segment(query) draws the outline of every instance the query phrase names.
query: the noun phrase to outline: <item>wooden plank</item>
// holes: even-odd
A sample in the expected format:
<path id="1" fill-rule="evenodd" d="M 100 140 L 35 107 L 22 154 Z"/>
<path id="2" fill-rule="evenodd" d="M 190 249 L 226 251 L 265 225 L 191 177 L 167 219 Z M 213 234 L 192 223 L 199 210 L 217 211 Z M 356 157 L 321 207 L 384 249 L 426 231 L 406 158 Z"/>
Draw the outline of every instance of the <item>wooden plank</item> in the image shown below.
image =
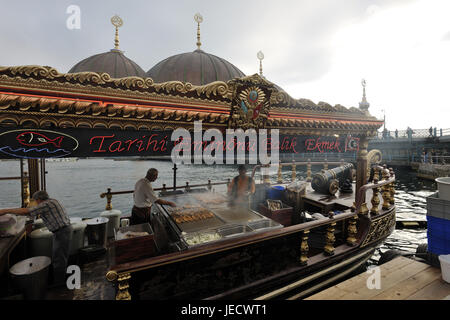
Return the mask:
<path id="1" fill-rule="evenodd" d="M 366 282 L 369 275 L 365 272 L 360 274 L 343 282 L 336 285 L 318 293 L 307 298 L 304 300 L 335 300 L 340 298 L 345 295 L 355 291 L 362 286 L 366 287 Z M 380 266 L 381 270 L 381 273 L 388 272 L 392 270 L 401 268 L 414 262 L 414 260 L 403 257 L 398 257 Z"/>
<path id="2" fill-rule="evenodd" d="M 409 278 L 399 283 L 393 287 L 374 297 L 371 299 L 378 300 L 403 300 L 410 296 L 414 294 L 434 281 L 441 278 L 441 271 L 437 268 L 428 268 Z"/>
<path id="3" fill-rule="evenodd" d="M 403 267 L 414 262 L 414 260 L 402 256 L 398 256 L 400 257 L 397 257 L 392 260 L 385 263 L 380 266 L 381 270 L 385 271 L 389 271 L 402 268 Z"/>
<path id="4" fill-rule="evenodd" d="M 381 289 L 369 289 L 366 284 L 367 276 L 361 284 L 359 288 L 353 292 L 352 292 L 341 297 L 340 299 L 349 300 L 365 300 L 370 299 L 375 296 L 391 288 L 396 285 L 400 282 L 405 280 L 411 277 L 424 270 L 431 268 L 431 266 L 417 261 L 413 261 L 413 263 L 407 265 L 399 269 L 391 271 L 386 271 L 380 270 L 381 276 Z"/>
<path id="5" fill-rule="evenodd" d="M 445 298 L 450 295 L 450 284 L 445 282 L 442 278 L 439 278 L 434 281 L 414 294 L 408 297 L 407 300 L 440 300 Z"/>

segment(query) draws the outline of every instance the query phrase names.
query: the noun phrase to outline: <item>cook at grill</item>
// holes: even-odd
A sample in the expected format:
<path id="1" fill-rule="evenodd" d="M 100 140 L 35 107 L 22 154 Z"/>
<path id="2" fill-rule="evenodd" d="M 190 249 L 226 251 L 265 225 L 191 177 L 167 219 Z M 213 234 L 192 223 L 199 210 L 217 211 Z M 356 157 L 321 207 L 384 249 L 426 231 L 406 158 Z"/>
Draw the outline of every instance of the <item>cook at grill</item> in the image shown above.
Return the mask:
<path id="1" fill-rule="evenodd" d="M 233 178 L 231 182 L 228 187 L 228 194 L 230 197 L 230 204 L 233 206 L 248 206 L 248 196 L 255 193 L 255 184 L 254 180 L 250 177 L 246 175 L 246 169 L 245 165 L 239 165 L 238 168 L 239 175 Z"/>
<path id="2" fill-rule="evenodd" d="M 155 194 L 151 183 L 158 178 L 158 169 L 152 168 L 147 171 L 146 177 L 141 179 L 136 182 L 134 191 L 133 196 L 134 201 L 134 205 L 132 209 L 132 216 L 130 222 L 131 225 L 145 223 L 150 223 L 150 218 L 151 208 L 153 203 L 157 203 L 163 205 L 169 205 L 175 208 L 176 204 L 173 202 L 164 200 L 158 198 Z"/>

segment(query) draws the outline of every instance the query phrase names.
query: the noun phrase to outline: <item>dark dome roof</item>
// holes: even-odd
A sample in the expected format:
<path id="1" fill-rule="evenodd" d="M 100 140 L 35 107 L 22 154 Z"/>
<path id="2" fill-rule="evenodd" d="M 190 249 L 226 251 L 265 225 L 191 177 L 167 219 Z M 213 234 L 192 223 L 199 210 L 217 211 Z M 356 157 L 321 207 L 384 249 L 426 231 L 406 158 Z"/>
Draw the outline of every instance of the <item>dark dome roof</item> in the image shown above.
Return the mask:
<path id="1" fill-rule="evenodd" d="M 81 61 L 72 67 L 69 71 L 69 73 L 83 72 L 87 71 L 101 73 L 106 72 L 113 78 L 119 78 L 131 76 L 146 77 L 145 71 L 134 62 L 125 56 L 121 50 L 113 49 L 108 52 L 94 55 Z"/>
<path id="2" fill-rule="evenodd" d="M 184 53 L 172 56 L 163 60 L 157 64 L 147 72 L 147 76 L 152 78 L 155 82 L 178 81 L 189 82 L 195 85 L 202 85 L 216 81 L 223 81 L 225 82 L 234 78 L 239 78 L 246 75 L 232 64 L 224 59 L 198 49 L 193 52 Z"/>

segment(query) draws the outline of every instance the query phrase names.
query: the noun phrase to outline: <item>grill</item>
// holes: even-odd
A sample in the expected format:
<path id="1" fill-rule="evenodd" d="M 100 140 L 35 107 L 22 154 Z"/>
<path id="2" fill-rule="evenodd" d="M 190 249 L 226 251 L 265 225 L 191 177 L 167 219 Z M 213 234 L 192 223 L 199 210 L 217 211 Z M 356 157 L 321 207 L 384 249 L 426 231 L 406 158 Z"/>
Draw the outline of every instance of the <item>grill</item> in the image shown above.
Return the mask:
<path id="1" fill-rule="evenodd" d="M 181 194 L 171 195 L 163 198 L 175 203 L 178 207 L 174 208 L 165 205 L 157 206 L 160 210 L 167 218 L 170 224 L 177 233 L 180 239 L 190 248 L 201 245 L 214 243 L 231 237 L 244 236 L 255 231 L 261 231 L 282 228 L 281 225 L 248 208 L 229 207 L 226 198 L 218 194 L 208 192 L 199 194 Z M 184 215 L 193 217 L 207 213 L 210 217 L 192 221 L 187 221 L 181 218 Z"/>

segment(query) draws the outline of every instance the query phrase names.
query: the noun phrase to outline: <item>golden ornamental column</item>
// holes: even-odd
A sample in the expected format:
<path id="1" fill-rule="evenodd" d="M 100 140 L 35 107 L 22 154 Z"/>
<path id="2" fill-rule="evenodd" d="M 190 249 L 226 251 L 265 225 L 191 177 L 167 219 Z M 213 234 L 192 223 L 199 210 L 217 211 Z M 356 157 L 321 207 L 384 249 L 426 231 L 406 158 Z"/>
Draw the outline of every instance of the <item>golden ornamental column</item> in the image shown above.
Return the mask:
<path id="1" fill-rule="evenodd" d="M 128 281 L 132 278 L 130 273 L 123 273 L 119 274 L 118 275 L 116 271 L 109 271 L 106 275 L 107 280 L 114 283 L 117 287 L 116 301 L 117 300 L 131 300 L 131 296 L 128 290 L 129 289 L 129 285 Z"/>
<path id="2" fill-rule="evenodd" d="M 307 265 L 308 257 L 307 255 L 309 250 L 308 242 L 309 230 L 304 230 L 302 235 L 302 239 L 300 249 L 301 254 L 299 260 L 301 265 Z"/>
<path id="3" fill-rule="evenodd" d="M 380 203 L 379 194 L 379 187 L 375 187 L 374 189 L 373 187 L 373 196 L 371 201 L 372 205 L 372 207 L 370 211 L 370 213 L 375 215 L 379 213 L 379 208 L 378 208 Z M 373 184 L 378 184 L 379 180 L 378 179 L 378 170 L 376 167 L 374 170 Z"/>
<path id="4" fill-rule="evenodd" d="M 358 215 L 353 215 L 355 216 L 351 217 L 348 223 L 348 230 L 347 228 L 348 236 L 346 240 L 346 241 L 349 246 L 353 246 L 356 244 L 357 240 L 356 235 L 357 237 L 357 223 Z"/>
<path id="5" fill-rule="evenodd" d="M 356 194 L 357 194 L 359 190 L 363 185 L 367 184 L 367 164 L 368 160 L 367 157 L 368 153 L 367 149 L 368 145 L 368 140 L 367 136 L 363 135 L 365 136 L 361 136 L 359 144 L 359 150 L 357 156 L 356 180 Z M 365 194 L 363 194 L 361 199 L 365 204 Z"/>
<path id="6" fill-rule="evenodd" d="M 390 204 L 393 205 L 395 204 L 395 197 L 394 199 L 395 193 L 395 182 L 392 182 L 390 185 Z M 394 177 L 395 173 L 394 174 L 393 168 L 389 168 L 391 178 Z"/>
<path id="7" fill-rule="evenodd" d="M 334 235 L 336 223 L 334 222 L 333 222 L 328 225 L 325 241 L 326 241 L 326 246 L 325 244 L 324 250 L 325 255 L 333 255 L 334 253 L 335 247 L 334 249 L 335 235 Z"/>
<path id="8" fill-rule="evenodd" d="M 311 174 L 311 162 L 310 164 L 311 160 L 309 159 L 306 161 L 308 162 L 307 165 L 307 176 L 306 180 L 307 182 L 311 182 L 312 181 Z"/>
<path id="9" fill-rule="evenodd" d="M 296 177 L 296 167 L 295 160 L 292 160 L 292 181 L 295 181 Z"/>
<path id="10" fill-rule="evenodd" d="M 278 172 L 277 183 L 282 183 L 283 179 L 282 181 L 282 168 L 281 159 L 279 162 Z"/>
<path id="11" fill-rule="evenodd" d="M 99 196 L 102 198 L 106 197 L 107 201 L 107 203 L 105 209 L 106 210 L 112 210 L 112 203 L 111 205 L 112 199 L 111 188 L 107 188 L 107 192 L 105 193 L 103 193 Z"/>
<path id="12" fill-rule="evenodd" d="M 22 191 L 23 207 L 26 208 L 30 205 L 30 197 L 29 180 L 27 174 L 25 173 L 22 180 L 23 189 Z"/>
<path id="13" fill-rule="evenodd" d="M 382 209 L 385 210 L 386 210 L 390 208 L 390 189 L 389 185 L 384 185 L 382 188 L 382 196 L 383 200 Z M 389 180 L 390 175 L 388 170 L 385 167 L 382 171 L 383 180 Z"/>

